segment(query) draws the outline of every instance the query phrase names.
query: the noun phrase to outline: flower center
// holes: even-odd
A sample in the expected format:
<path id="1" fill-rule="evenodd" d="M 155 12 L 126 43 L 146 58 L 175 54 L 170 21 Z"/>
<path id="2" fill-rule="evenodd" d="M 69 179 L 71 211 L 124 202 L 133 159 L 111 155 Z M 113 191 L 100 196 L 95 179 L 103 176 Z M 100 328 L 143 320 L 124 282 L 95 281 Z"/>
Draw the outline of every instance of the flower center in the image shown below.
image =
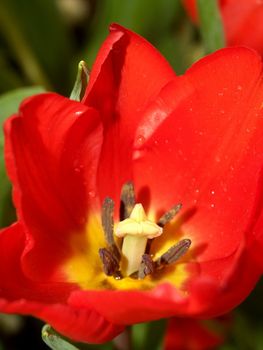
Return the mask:
<path id="1" fill-rule="evenodd" d="M 112 199 L 108 197 L 105 199 L 102 208 L 102 222 L 107 248 L 99 248 L 99 255 L 102 262 L 104 273 L 108 276 L 112 276 L 118 279 L 129 276 L 134 278 L 141 279 L 150 274 L 154 274 L 154 272 L 178 261 L 187 251 L 191 244 L 191 239 L 184 239 L 172 246 L 163 254 L 158 259 L 154 261 L 150 252 L 150 247 L 151 241 L 162 234 L 165 225 L 174 218 L 181 208 L 181 204 L 176 205 L 159 219 L 157 223 L 148 220 L 142 204 L 140 203 L 135 204 L 134 188 L 132 183 L 128 182 L 123 186 L 121 194 L 120 221 L 116 226 L 114 231 L 114 223 L 113 219 L 114 211 L 114 203 Z M 115 243 L 114 235 L 123 240 L 119 246 Z"/>
<path id="2" fill-rule="evenodd" d="M 152 221 L 148 221 L 142 204 L 135 204 L 135 205 L 130 215 L 130 217 L 120 222 L 117 226 L 115 231 L 115 235 L 120 238 L 123 238 L 122 247 L 122 253 L 124 262 L 122 270 L 125 275 L 128 276 L 135 272 L 139 270 L 143 255 L 146 249 L 148 239 L 152 239 L 161 235 L 163 231 L 162 227 L 159 226 Z"/>

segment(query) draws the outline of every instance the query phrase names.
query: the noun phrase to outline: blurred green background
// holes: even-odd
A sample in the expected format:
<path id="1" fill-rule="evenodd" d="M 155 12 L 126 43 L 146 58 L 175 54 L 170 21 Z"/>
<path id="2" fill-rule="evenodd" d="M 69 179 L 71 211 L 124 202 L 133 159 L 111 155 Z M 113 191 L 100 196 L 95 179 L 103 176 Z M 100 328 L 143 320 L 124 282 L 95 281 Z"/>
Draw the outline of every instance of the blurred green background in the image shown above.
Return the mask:
<path id="1" fill-rule="evenodd" d="M 174 68 L 177 74 L 182 74 L 194 61 L 203 56 L 207 49 L 201 39 L 201 35 L 188 19 L 179 0 L 30 0 L 0 0 L 0 115 L 1 123 L 11 114 L 16 111 L 21 100 L 25 97 L 46 90 L 52 90 L 69 97 L 74 83 L 78 62 L 83 59 L 91 67 L 97 52 L 108 31 L 108 27 L 111 22 L 116 22 L 142 35 L 158 48 Z M 233 322 L 221 350 L 259 350 L 263 349 L 263 283 L 260 283 L 251 295 L 233 314 Z M 49 349 L 41 340 L 41 322 L 32 318 L 21 318 L 17 316 L 0 315 L 0 350 Z M 165 327 L 163 322 L 155 322 L 150 325 L 138 325 L 132 330 L 136 349 L 153 349 L 153 344 L 160 350 L 162 346 L 162 340 Z M 15 214 L 12 206 L 10 192 L 11 188 L 4 170 L 3 151 L 3 136 L 1 130 L 0 142 L 0 227 L 6 226 L 14 220 Z M 87 349 L 112 349 L 112 343 L 105 346 L 86 346 Z"/>

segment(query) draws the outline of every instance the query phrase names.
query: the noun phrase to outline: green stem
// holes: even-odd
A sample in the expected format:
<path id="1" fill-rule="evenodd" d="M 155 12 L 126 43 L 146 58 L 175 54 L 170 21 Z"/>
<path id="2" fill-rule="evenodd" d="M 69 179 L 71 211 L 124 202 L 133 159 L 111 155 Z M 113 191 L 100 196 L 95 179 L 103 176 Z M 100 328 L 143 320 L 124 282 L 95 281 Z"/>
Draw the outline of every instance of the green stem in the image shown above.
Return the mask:
<path id="1" fill-rule="evenodd" d="M 217 0 L 197 0 L 199 18 L 200 22 L 201 33 L 205 47 L 206 53 L 210 53 L 225 46 L 225 39 L 223 26 L 219 6 Z"/>

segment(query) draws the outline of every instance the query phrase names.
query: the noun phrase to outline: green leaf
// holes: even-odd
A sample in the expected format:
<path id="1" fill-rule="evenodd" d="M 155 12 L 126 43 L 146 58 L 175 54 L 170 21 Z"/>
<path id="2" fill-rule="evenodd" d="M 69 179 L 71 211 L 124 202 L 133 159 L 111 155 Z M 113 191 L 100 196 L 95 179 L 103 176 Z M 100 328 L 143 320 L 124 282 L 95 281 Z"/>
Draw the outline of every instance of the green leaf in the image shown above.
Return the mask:
<path id="1" fill-rule="evenodd" d="M 132 342 L 134 349 L 139 350 L 161 350 L 163 347 L 163 343 L 164 335 L 166 328 L 166 319 L 156 321 L 147 323 L 136 324 L 132 328 Z"/>
<path id="2" fill-rule="evenodd" d="M 85 93 L 86 88 L 88 84 L 89 78 L 89 71 L 87 66 L 85 62 L 84 61 L 80 61 L 78 65 L 78 68 L 76 80 L 72 91 L 70 97 L 70 99 L 77 101 L 80 101 L 84 95 Z"/>
<path id="3" fill-rule="evenodd" d="M 45 325 L 42 329 L 42 338 L 45 343 L 53 350 L 79 350 L 79 349 L 60 336 L 50 325 Z"/>
<path id="4" fill-rule="evenodd" d="M 4 94 L 0 96 L 0 121 L 1 125 L 0 136 L 0 185 L 1 183 L 0 192 L 0 227 L 4 227 L 13 222 L 15 216 L 14 211 L 12 206 L 11 195 L 11 186 L 6 173 L 4 161 L 4 137 L 2 128 L 3 124 L 7 117 L 13 114 L 17 111 L 19 106 L 23 99 L 30 96 L 44 91 L 43 87 L 26 87 L 24 88 L 20 88 Z"/>
<path id="5" fill-rule="evenodd" d="M 216 0 L 197 0 L 199 17 L 200 22 L 201 32 L 206 52 L 206 53 L 210 53 L 225 46 L 225 40 L 224 33 L 221 16 L 219 8 L 218 1 Z"/>
<path id="6" fill-rule="evenodd" d="M 9 116 L 17 111 L 20 104 L 24 99 L 28 97 L 45 91 L 43 87 L 37 86 L 33 86 L 35 87 L 25 87 L 13 90 L 6 93 L 0 96 L 0 121 L 2 124 L 4 120 Z"/>
<path id="7" fill-rule="evenodd" d="M 44 86 L 48 89 L 55 87 L 56 90 L 66 92 L 71 78 L 69 74 L 69 63 L 71 62 L 72 54 L 71 46 L 72 41 L 61 15 L 57 7 L 57 2 L 53 0 L 35 0 L 33 1 L 1 0 L 0 23 L 0 32 L 2 40 L 11 52 L 12 58 L 22 70 L 29 83 Z"/>

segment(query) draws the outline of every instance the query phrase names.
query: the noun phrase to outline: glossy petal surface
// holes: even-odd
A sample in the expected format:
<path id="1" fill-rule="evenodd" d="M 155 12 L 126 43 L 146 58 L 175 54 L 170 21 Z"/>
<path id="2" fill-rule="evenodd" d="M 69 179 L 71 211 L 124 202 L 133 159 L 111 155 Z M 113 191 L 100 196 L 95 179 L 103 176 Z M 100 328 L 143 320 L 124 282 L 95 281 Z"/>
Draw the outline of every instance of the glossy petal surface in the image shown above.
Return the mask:
<path id="1" fill-rule="evenodd" d="M 150 194 L 149 203 L 149 211 L 163 212 L 179 201 L 184 207 L 180 228 L 174 226 L 174 231 L 180 230 L 181 235 L 187 235 L 200 246 L 199 260 L 212 260 L 228 257 L 236 250 L 249 226 L 253 224 L 255 208 L 261 208 L 261 176 L 263 160 L 261 151 L 262 141 L 259 132 L 263 126 L 262 115 L 263 88 L 261 82 L 262 63 L 259 57 L 247 49 L 226 49 L 209 56 L 195 64 L 181 79 L 167 85 L 147 112 L 137 131 L 143 141 L 136 147 L 134 165 L 135 182 L 137 190 L 147 189 Z M 158 128 L 151 133 L 149 123 L 153 110 L 164 118 Z M 243 200 L 239 201 L 240 195 Z M 163 235 L 164 240 L 168 239 Z"/>
<path id="2" fill-rule="evenodd" d="M 39 282 L 34 282 L 26 277 L 21 269 L 20 258 L 25 245 L 25 236 L 22 228 L 20 224 L 14 224 L 10 228 L 0 231 L 0 238 L 1 262 L 0 269 L 1 289 L 0 306 L 1 312 L 10 313 L 18 313 L 36 316 L 49 323 L 61 333 L 75 340 L 99 343 L 111 339 L 121 331 L 123 327 L 109 323 L 90 306 L 84 310 L 78 309 L 70 305 L 67 300 L 71 293 L 76 287 L 67 283 L 50 283 L 45 281 Z"/>
<path id="3" fill-rule="evenodd" d="M 104 126 L 104 138 L 98 176 L 100 194 L 102 199 L 109 195 L 117 201 L 120 189 L 126 179 L 132 177 L 132 171 L 130 161 L 135 130 L 140 120 L 142 112 L 150 102 L 154 101 L 161 88 L 174 78 L 175 74 L 169 64 L 153 46 L 141 37 L 130 31 L 118 25 L 111 25 L 110 34 L 102 46 L 92 69 L 89 86 L 82 102 L 97 109 L 101 112 Z"/>
<path id="4" fill-rule="evenodd" d="M 263 109 L 262 63 L 259 57 L 247 49 L 226 49 L 209 56 L 195 64 L 181 79 L 167 85 L 145 115 L 144 122 L 138 127 L 138 133 L 144 142 L 138 145 L 134 168 L 136 189 L 148 194 L 149 211 L 156 211 L 162 213 L 176 203 L 183 203 L 184 209 L 181 216 L 168 230 L 168 237 L 164 235 L 152 244 L 152 251 L 157 252 L 170 246 L 179 237 L 192 239 L 192 253 L 200 264 L 201 275 L 215 279 L 224 286 L 226 276 L 232 275 L 240 262 L 236 265 L 238 259 L 243 259 L 242 246 L 246 244 L 246 240 L 258 238 L 262 242 L 262 232 L 259 225 L 255 226 L 257 222 L 262 222 L 262 138 L 259 130 L 263 127 L 262 121 Z M 153 110 L 164 119 L 153 133 L 149 132 L 149 119 Z M 251 260 L 251 274 L 248 273 L 246 287 L 254 285 L 257 273 Z M 237 299 L 241 297 L 243 291 L 234 295 Z"/>
<path id="5" fill-rule="evenodd" d="M 14 185 L 14 199 L 19 218 L 26 225 L 27 239 L 27 246 L 24 252 L 23 264 L 26 271 L 34 279 L 51 278 L 59 261 L 66 258 L 70 253 L 69 244 L 71 234 L 83 231 L 86 219 L 91 209 L 89 193 L 94 192 L 95 186 L 95 174 L 101 142 L 101 132 L 100 123 L 96 112 L 79 103 L 74 102 L 55 94 L 42 94 L 27 100 L 21 106 L 19 114 L 8 120 L 5 127 L 6 141 L 6 159 L 8 172 Z M 47 251 L 50 256 L 47 260 Z"/>

